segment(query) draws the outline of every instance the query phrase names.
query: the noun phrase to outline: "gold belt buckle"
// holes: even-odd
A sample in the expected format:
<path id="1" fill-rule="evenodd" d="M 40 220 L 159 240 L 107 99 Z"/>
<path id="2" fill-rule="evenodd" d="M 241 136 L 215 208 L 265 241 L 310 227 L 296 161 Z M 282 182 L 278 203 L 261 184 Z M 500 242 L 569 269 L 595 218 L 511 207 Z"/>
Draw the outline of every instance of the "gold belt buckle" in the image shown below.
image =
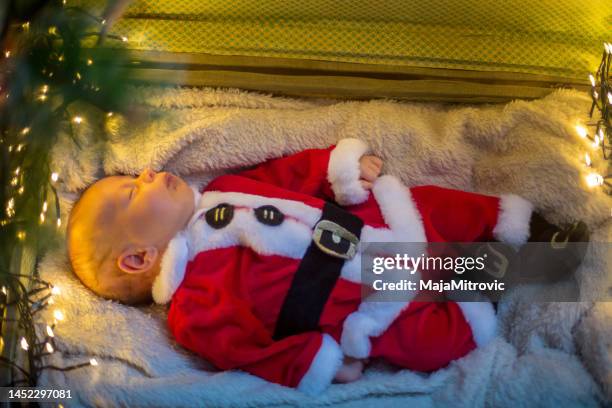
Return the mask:
<path id="1" fill-rule="evenodd" d="M 314 242 L 320 250 L 329 255 L 344 259 L 351 259 L 355 256 L 359 242 L 359 238 L 345 228 L 329 220 L 321 220 L 315 225 L 312 237 Z"/>

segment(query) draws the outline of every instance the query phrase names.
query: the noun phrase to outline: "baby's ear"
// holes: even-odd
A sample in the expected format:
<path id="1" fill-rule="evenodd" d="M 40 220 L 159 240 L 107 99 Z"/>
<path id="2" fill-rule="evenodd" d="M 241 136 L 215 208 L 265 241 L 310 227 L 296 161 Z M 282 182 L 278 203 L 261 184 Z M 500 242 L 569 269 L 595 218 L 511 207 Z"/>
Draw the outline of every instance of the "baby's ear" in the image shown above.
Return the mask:
<path id="1" fill-rule="evenodd" d="M 160 254 L 155 246 L 136 248 L 133 247 L 125 249 L 119 256 L 117 260 L 117 265 L 119 269 L 126 273 L 135 274 L 143 273 L 149 271 L 155 264 Z"/>

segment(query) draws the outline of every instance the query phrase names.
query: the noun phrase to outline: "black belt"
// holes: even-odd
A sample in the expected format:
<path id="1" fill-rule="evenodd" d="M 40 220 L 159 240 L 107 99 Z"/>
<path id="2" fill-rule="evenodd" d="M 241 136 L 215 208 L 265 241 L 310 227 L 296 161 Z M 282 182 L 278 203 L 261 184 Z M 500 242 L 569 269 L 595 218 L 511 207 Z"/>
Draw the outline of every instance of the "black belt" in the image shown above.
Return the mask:
<path id="1" fill-rule="evenodd" d="M 360 218 L 330 203 L 325 203 L 321 218 L 316 225 L 313 234 L 313 239 L 298 267 L 284 301 L 277 320 L 273 339 L 278 340 L 288 336 L 318 329 L 318 324 L 320 316 L 340 274 L 345 260 L 350 259 L 356 254 L 363 222 Z"/>

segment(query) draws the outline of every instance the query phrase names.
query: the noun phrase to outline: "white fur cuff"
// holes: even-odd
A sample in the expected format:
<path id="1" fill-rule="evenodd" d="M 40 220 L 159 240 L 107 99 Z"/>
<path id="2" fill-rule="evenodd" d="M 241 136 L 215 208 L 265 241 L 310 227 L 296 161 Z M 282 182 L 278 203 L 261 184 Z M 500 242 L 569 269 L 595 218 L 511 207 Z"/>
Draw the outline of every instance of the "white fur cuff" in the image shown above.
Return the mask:
<path id="1" fill-rule="evenodd" d="M 337 342 L 328 334 L 324 334 L 321 345 L 307 372 L 302 378 L 297 388 L 299 391 L 312 396 L 316 396 L 325 390 L 332 382 L 343 361 L 343 355 Z"/>
<path id="2" fill-rule="evenodd" d="M 497 319 L 492 304 L 489 302 L 457 302 L 457 304 L 463 312 L 463 314 L 471 329 L 473 338 L 478 347 L 482 347 L 489 343 L 497 335 Z"/>
<path id="3" fill-rule="evenodd" d="M 376 301 L 381 292 L 370 295 L 365 302 L 364 300 L 360 305 L 358 310 L 350 314 L 344 321 L 341 339 L 341 346 L 344 354 L 356 358 L 365 358 L 369 356 L 371 351 L 371 342 L 370 338 L 379 336 L 388 329 L 393 322 L 408 305 L 410 301 L 393 302 L 387 301 Z"/>
<path id="4" fill-rule="evenodd" d="M 365 358 L 370 355 L 371 347 L 370 334 L 375 331 L 377 324 L 372 318 L 364 314 L 358 312 L 354 312 L 347 317 L 344 323 L 341 338 L 342 351 L 348 356 L 355 358 Z"/>
<path id="5" fill-rule="evenodd" d="M 330 155 L 327 178 L 335 195 L 336 202 L 342 205 L 350 205 L 362 203 L 368 198 L 369 191 L 363 188 L 359 180 L 360 172 L 359 159 L 370 150 L 366 143 L 361 140 L 350 138 L 340 140 L 332 151 Z"/>
<path id="6" fill-rule="evenodd" d="M 498 240 L 512 245 L 517 248 L 528 241 L 530 230 L 530 222 L 533 209 L 533 205 L 528 201 L 523 198 L 513 194 L 508 194 L 500 196 L 498 221 L 493 231 L 494 237 Z"/>

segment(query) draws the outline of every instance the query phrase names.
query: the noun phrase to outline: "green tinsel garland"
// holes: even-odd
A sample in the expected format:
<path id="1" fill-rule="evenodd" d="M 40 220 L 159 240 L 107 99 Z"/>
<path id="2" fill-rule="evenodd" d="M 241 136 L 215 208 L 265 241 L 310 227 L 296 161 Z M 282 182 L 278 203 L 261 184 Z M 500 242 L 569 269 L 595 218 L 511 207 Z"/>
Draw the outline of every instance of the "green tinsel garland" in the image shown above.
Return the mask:
<path id="1" fill-rule="evenodd" d="M 52 300 L 51 285 L 38 279 L 35 265 L 32 271 L 20 271 L 21 257 L 27 249 L 34 254 L 36 264 L 41 255 L 58 241 L 61 224 L 59 202 L 56 189 L 59 175 L 50 167 L 50 152 L 61 132 L 67 132 L 78 145 L 75 129 L 86 119 L 70 113 L 69 108 L 76 102 L 88 104 L 97 108 L 100 117 L 121 110 L 123 103 L 127 53 L 122 49 L 113 50 L 113 60 L 98 64 L 93 56 L 104 36 L 106 21 L 80 9 L 66 6 L 62 0 L 52 0 L 31 7 L 37 12 L 27 19 L 9 15 L 1 29 L 0 86 L 0 336 L 0 370 L 8 370 L 11 381 L 0 386 L 15 385 L 34 385 L 41 369 L 71 369 L 82 365 L 71 367 L 46 367 L 41 364 L 41 357 L 54 351 L 52 325 L 37 331 L 33 316 Z M 20 359 L 3 350 L 12 338 L 18 351 L 28 353 Z M 5 7 L 6 12 L 17 10 L 18 0 Z M 107 36 L 108 41 L 122 41 L 121 37 Z"/>

